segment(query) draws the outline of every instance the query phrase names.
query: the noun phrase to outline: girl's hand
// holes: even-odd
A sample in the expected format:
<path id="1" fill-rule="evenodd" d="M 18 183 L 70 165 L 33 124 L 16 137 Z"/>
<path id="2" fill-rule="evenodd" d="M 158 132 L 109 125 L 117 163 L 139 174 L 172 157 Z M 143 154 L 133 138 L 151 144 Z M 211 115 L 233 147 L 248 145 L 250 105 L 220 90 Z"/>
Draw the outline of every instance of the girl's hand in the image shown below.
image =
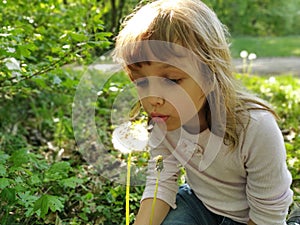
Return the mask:
<path id="1" fill-rule="evenodd" d="M 149 198 L 142 201 L 141 204 L 138 214 L 134 223 L 134 225 L 148 225 L 150 220 L 150 217 L 152 209 L 152 205 L 153 199 L 151 198 Z M 155 206 L 155 216 L 153 219 L 153 224 L 151 225 L 160 225 L 168 213 L 170 209 L 170 206 L 166 203 L 163 201 L 159 199 L 157 199 Z"/>
<path id="2" fill-rule="evenodd" d="M 256 225 L 251 219 L 249 220 L 247 225 Z"/>

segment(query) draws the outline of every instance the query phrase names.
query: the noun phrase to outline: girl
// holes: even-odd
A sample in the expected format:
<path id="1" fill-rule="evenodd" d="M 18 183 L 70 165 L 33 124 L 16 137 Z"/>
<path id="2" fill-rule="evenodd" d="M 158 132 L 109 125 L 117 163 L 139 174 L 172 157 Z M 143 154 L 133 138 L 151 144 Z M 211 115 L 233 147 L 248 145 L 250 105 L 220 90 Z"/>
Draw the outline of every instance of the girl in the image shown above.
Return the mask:
<path id="1" fill-rule="evenodd" d="M 227 39 L 227 31 L 212 10 L 199 0 L 158 0 L 141 7 L 126 19 L 123 28 L 116 39 L 115 59 L 121 62 L 132 81 L 136 84 L 141 104 L 154 125 L 149 143 L 151 156 L 149 163 L 146 185 L 135 224 L 140 225 L 149 224 L 156 180 L 155 157 L 159 155 L 163 156 L 164 167 L 161 173 L 154 213 L 153 224 L 174 225 L 200 225 L 238 224 L 281 225 L 286 224 L 285 220 L 292 197 L 290 186 L 292 179 L 286 165 L 286 156 L 283 138 L 276 122 L 276 114 L 268 105 L 261 100 L 247 93 L 234 79 Z M 178 164 L 185 167 L 187 183 L 178 189 L 177 180 L 179 169 Z"/>

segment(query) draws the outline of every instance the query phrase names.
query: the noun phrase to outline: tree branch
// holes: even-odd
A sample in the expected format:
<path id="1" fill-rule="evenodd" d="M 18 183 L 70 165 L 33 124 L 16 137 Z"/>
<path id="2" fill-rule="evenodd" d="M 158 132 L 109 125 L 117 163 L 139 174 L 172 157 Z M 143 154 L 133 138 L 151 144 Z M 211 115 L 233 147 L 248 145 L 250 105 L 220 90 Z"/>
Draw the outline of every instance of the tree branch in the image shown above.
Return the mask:
<path id="1" fill-rule="evenodd" d="M 66 53 L 63 57 L 58 60 L 53 62 L 40 70 L 34 73 L 29 76 L 22 76 L 21 78 L 16 76 L 5 79 L 0 81 L 0 87 L 4 87 L 13 86 L 20 82 L 25 81 L 23 80 L 28 80 L 36 76 L 44 74 L 54 69 L 57 65 L 62 66 L 72 62 L 74 60 L 67 60 L 62 63 L 60 62 L 64 61 L 60 59 L 66 58 L 72 54 L 76 54 L 83 50 L 84 49 L 80 49 L 75 52 L 70 52 Z M 4 85 L 2 85 L 4 82 L 9 81 L 13 81 L 14 79 L 18 79 L 18 81 L 17 82 Z"/>

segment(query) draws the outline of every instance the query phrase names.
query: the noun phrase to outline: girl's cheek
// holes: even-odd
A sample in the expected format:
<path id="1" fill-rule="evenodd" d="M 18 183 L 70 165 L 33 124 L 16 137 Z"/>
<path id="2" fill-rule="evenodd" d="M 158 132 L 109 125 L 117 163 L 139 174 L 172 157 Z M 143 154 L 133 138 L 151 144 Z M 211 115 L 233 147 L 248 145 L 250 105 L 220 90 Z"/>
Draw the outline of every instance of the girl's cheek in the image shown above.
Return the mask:
<path id="1" fill-rule="evenodd" d="M 148 114 L 149 112 L 149 103 L 148 105 L 147 100 L 143 99 L 142 98 L 141 103 L 144 109 Z"/>

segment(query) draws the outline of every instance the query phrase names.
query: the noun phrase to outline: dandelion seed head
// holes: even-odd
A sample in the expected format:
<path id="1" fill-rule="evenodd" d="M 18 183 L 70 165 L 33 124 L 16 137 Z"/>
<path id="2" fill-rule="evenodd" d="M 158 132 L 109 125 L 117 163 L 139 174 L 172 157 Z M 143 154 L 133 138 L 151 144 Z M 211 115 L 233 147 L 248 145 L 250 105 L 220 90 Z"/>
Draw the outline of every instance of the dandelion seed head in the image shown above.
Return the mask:
<path id="1" fill-rule="evenodd" d="M 117 127 L 113 132 L 112 137 L 112 141 L 114 148 L 125 154 L 128 153 L 135 151 L 141 151 L 145 150 L 148 143 L 148 138 L 149 140 L 147 128 L 146 124 L 140 123 L 126 122 Z"/>
<path id="2" fill-rule="evenodd" d="M 248 54 L 249 53 L 245 50 L 244 50 L 240 52 L 240 57 L 244 59 L 245 58 L 247 58 Z"/>
<path id="3" fill-rule="evenodd" d="M 250 53 L 248 57 L 249 60 L 253 60 L 257 58 L 256 54 L 254 53 Z"/>

